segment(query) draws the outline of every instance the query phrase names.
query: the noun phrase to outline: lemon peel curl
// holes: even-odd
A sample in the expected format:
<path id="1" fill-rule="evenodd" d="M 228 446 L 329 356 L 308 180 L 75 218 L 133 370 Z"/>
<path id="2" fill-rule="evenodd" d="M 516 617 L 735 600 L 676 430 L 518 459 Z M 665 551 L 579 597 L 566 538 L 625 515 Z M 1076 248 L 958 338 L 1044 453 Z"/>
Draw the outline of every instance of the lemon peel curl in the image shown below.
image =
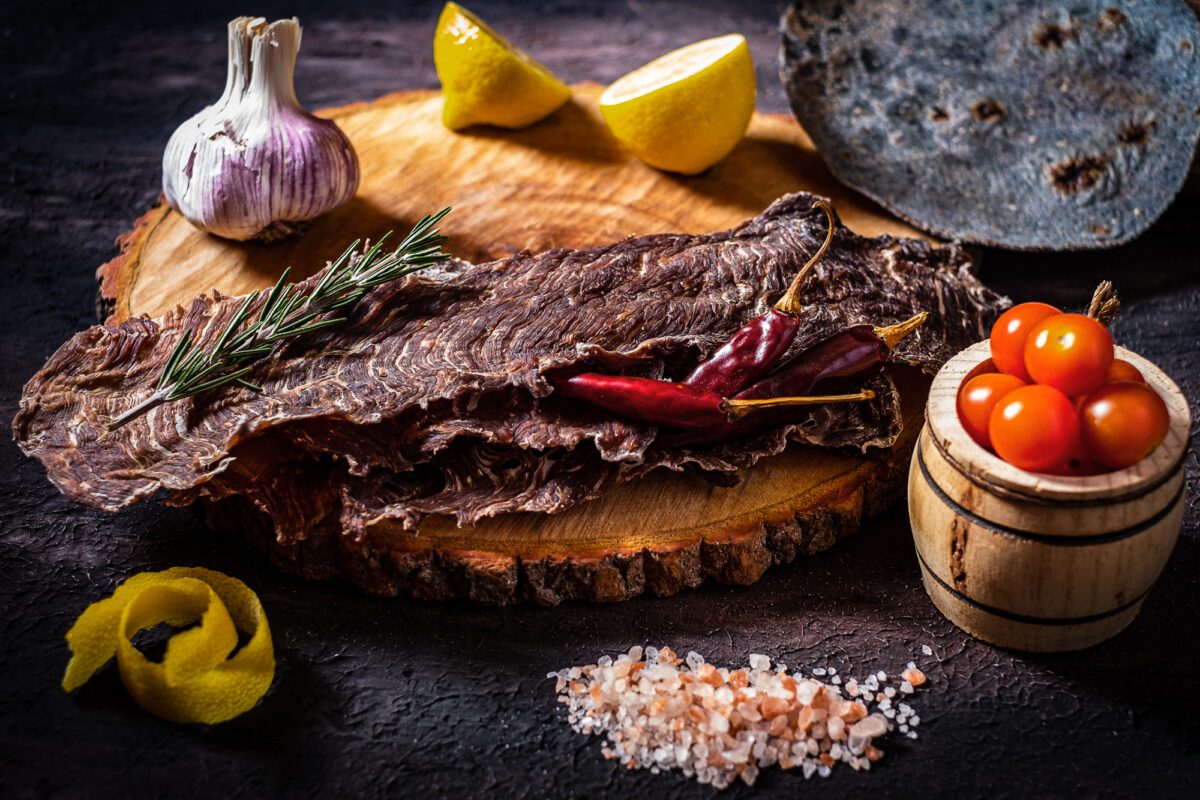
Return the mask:
<path id="1" fill-rule="evenodd" d="M 273 644 L 264 609 L 257 595 L 242 582 L 218 572 L 196 567 L 178 567 L 159 572 L 144 572 L 131 576 L 109 597 L 88 605 L 65 637 L 73 654 L 61 683 L 68 693 L 83 685 L 115 655 L 123 684 L 133 699 L 147 711 L 171 722 L 213 724 L 229 720 L 252 708 L 270 687 L 276 671 Z M 161 663 L 148 660 L 131 642 L 137 632 L 163 622 L 176 628 L 199 623 L 170 637 Z M 251 637 L 235 654 L 239 629 Z"/>

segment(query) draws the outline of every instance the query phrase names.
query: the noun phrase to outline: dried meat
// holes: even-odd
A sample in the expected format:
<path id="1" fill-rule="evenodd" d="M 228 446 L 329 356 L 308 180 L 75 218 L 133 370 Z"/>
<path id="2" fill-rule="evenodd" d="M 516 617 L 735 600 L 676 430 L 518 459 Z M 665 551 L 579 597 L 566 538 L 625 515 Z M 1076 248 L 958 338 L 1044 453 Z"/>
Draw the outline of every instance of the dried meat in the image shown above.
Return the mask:
<path id="1" fill-rule="evenodd" d="M 657 446 L 658 429 L 614 419 L 554 396 L 546 372 L 581 368 L 679 378 L 740 325 L 772 304 L 824 237 L 825 221 L 808 194 L 783 197 L 759 216 L 729 231 L 703 235 L 666 234 L 640 237 L 584 251 L 555 250 L 476 265 L 452 260 L 370 293 L 342 327 L 289 344 L 251 376 L 264 393 L 235 389 L 169 403 L 110 433 L 106 423 L 148 395 L 182 330 L 196 328 L 202 342 L 216 336 L 242 299 L 208 295 L 155 321 L 142 318 L 86 330 L 67 341 L 25 388 L 13 432 L 23 451 L 41 460 L 54 484 L 76 501 L 113 511 L 165 490 L 169 502 L 185 504 L 198 500 L 255 510 L 266 519 L 279 548 L 293 547 L 317 529 L 361 534 L 373 522 L 387 518 L 414 528 L 429 514 L 455 514 L 462 525 L 515 510 L 552 513 L 600 495 L 613 486 L 661 467 L 726 475 L 782 450 L 789 438 L 828 446 L 888 447 L 901 429 L 897 393 L 886 373 L 874 380 L 879 395 L 872 403 L 809 408 L 783 426 L 741 442 L 691 450 Z M 937 248 L 916 240 L 859 237 L 839 225 L 831 249 L 807 281 L 796 351 L 851 323 L 892 324 L 927 309 L 931 320 L 899 347 L 894 360 L 932 372 L 953 353 L 981 338 L 1005 301 L 976 281 L 968 254 L 955 244 Z"/>

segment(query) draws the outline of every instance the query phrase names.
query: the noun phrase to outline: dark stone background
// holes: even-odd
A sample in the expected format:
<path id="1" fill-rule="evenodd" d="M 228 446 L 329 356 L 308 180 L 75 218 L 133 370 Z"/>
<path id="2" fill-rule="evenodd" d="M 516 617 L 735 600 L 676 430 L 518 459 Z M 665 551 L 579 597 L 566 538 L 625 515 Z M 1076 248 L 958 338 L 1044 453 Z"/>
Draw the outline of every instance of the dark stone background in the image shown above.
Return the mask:
<path id="1" fill-rule="evenodd" d="M 599 757 L 600 741 L 576 735 L 563 722 L 545 673 L 638 643 L 666 643 L 728 664 L 760 651 L 796 666 L 833 665 L 850 675 L 898 668 L 915 656 L 932 680 L 914 702 L 923 720 L 920 740 L 886 744 L 887 758 L 869 775 L 841 769 L 817 788 L 778 770 L 765 770 L 756 794 L 784 797 L 809 789 L 836 796 L 1146 796 L 1182 792 L 1200 782 L 1200 519 L 1197 450 L 1189 454 L 1186 528 L 1163 578 L 1131 629 L 1109 643 L 1075 655 L 1031 656 L 996 650 L 967 637 L 940 617 L 921 588 L 903 507 L 896 508 L 826 555 L 772 571 L 753 588 L 710 586 L 672 598 L 642 598 L 618 605 L 488 609 L 365 597 L 343 584 L 310 584 L 278 574 L 237 539 L 205 530 L 191 513 L 146 504 L 112 517 L 70 505 L 45 482 L 41 468 L 0 436 L 0 797 L 234 796 L 709 796 L 713 791 L 677 776 L 626 772 Z M 95 8 L 37 1 L 5 4 L 0 13 L 0 418 L 12 418 L 22 384 L 69 334 L 94 322 L 94 267 L 116 254 L 112 240 L 157 198 L 161 150 L 175 125 L 218 95 L 224 80 L 223 22 L 239 13 L 298 14 L 307 27 L 298 72 L 299 95 L 311 108 L 369 98 L 400 88 L 436 86 L 429 42 L 439 3 L 300 2 L 176 9 L 174 3 L 110 3 Z M 68 654 L 62 637 L 77 613 L 133 572 L 183 564 L 208 566 L 242 578 L 258 591 L 269 613 L 280 665 L 275 686 L 258 709 L 213 730 L 165 724 L 134 707 L 111 668 L 73 698 L 57 687 Z M 1166 368 L 1194 402 L 1200 392 L 1200 202 L 1179 200 L 1166 218 L 1142 239 L 1118 250 L 1070 256 L 984 253 L 984 280 L 1016 297 L 1080 306 L 1101 277 L 1114 279 L 1126 302 L 1116 338 Z M 750 37 L 759 72 L 761 110 L 787 110 L 775 71 L 777 6 L 757 2 L 680 4 L 471 2 L 470 6 L 569 80 L 609 81 L 658 53 L 706 36 L 738 29 Z"/>

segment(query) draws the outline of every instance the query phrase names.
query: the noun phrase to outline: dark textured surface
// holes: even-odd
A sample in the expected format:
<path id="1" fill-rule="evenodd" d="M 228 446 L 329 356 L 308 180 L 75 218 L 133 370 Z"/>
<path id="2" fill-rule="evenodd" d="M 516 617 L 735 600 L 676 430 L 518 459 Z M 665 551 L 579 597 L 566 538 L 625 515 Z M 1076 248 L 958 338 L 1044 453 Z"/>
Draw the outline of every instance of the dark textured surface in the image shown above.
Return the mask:
<path id="1" fill-rule="evenodd" d="M 0 442 L 0 603 L 0 797 L 232 796 L 711 796 L 712 792 L 678 777 L 624 772 L 599 757 L 599 743 L 568 731 L 543 674 L 637 642 L 664 642 L 727 663 L 761 651 L 796 665 L 832 663 L 851 675 L 900 666 L 915 655 L 932 680 L 915 701 L 923 720 L 920 740 L 889 745 L 885 760 L 868 776 L 841 769 L 819 786 L 805 787 L 800 776 L 767 769 L 754 792 L 739 787 L 726 796 L 792 796 L 807 789 L 831 796 L 1153 796 L 1184 793 L 1200 779 L 1200 700 L 1200 507 L 1196 450 L 1189 457 L 1186 529 L 1162 579 L 1131 629 L 1113 641 L 1083 653 L 1033 657 L 996 650 L 967 638 L 942 619 L 922 592 L 903 507 L 886 514 L 828 554 L 775 570 L 749 589 L 710 586 L 670 599 L 641 598 L 620 605 L 493 609 L 367 598 L 343 584 L 310 584 L 280 575 L 237 539 L 205 530 L 190 513 L 147 505 L 113 517 L 83 510 L 60 499 L 34 463 Z M 246 8 L 230 6 L 170 16 L 164 4 L 115 16 L 41 3 L 0 11 L 0 292 L 5 327 L 0 336 L 0 413 L 11 419 L 21 384 L 66 337 L 93 321 L 94 267 L 116 252 L 111 243 L 156 196 L 160 152 L 174 124 L 218 95 L 224 74 L 222 23 Z M 112 669 L 72 698 L 57 688 L 67 654 L 62 636 L 80 610 L 133 571 L 179 564 L 210 566 L 244 579 L 259 592 L 270 616 L 280 664 L 276 685 L 260 707 L 230 724 L 211 730 L 170 726 L 143 713 L 126 698 Z M 1118 341 L 1159 363 L 1194 401 L 1200 393 L 1200 205 L 1180 200 L 1146 236 L 1121 249 L 1074 257 L 984 253 L 984 279 L 1015 298 L 1081 305 L 1100 276 L 1115 280 L 1128 302 L 1116 330 Z M 537 11 L 481 2 L 477 11 L 532 48 L 567 80 L 609 80 L 652 55 L 702 36 L 738 29 L 752 37 L 764 110 L 787 110 L 774 73 L 776 6 L 742 3 L 738 11 L 632 3 L 596 8 L 559 2 Z M 307 25 L 299 72 L 299 95 L 310 105 L 335 104 L 435 82 L 428 46 L 435 6 L 379 12 L 353 2 L 257 6 L 256 13 L 297 13 Z"/>
<path id="2" fill-rule="evenodd" d="M 1182 0 L 1077 0 L 1069 5 L 1030 0 L 823 0 L 795 3 L 783 17 L 782 72 L 793 108 L 835 175 L 917 225 L 940 236 L 1019 249 L 1070 250 L 1106 247 L 1132 239 L 1155 221 L 1184 183 L 1200 132 L 1200 23 Z"/>

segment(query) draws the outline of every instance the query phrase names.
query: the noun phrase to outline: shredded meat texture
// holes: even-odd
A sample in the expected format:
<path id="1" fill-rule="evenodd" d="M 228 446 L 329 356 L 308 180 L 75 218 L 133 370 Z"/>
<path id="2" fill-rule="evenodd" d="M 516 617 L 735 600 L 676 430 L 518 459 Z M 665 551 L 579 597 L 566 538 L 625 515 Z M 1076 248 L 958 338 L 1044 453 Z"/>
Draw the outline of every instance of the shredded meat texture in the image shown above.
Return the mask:
<path id="1" fill-rule="evenodd" d="M 657 428 L 625 421 L 555 396 L 545 374 L 555 370 L 582 369 L 678 378 L 746 321 L 770 307 L 825 236 L 825 219 L 808 194 L 784 196 L 759 216 L 730 231 L 704 235 L 654 234 L 584 251 L 555 250 L 476 265 L 452 260 L 371 292 L 341 327 L 291 343 L 259 365 L 251 378 L 265 390 L 226 389 L 164 405 L 110 433 L 105 424 L 149 395 L 182 330 L 194 327 L 202 343 L 215 339 L 243 298 L 207 295 L 157 320 L 141 318 L 83 331 L 64 344 L 26 386 L 13 430 L 22 450 L 42 461 L 56 487 L 77 501 L 112 511 L 165 490 L 169 503 L 237 498 L 271 518 L 279 545 L 299 541 L 320 526 L 357 534 L 384 517 L 414 529 L 427 514 L 454 514 L 462 525 L 516 510 L 552 513 L 601 495 L 609 488 L 658 468 L 693 469 L 721 478 L 783 449 L 789 440 L 860 449 L 889 447 L 902 425 L 897 392 L 886 372 L 871 380 L 878 397 L 871 402 L 802 409 L 786 424 L 743 441 L 690 450 L 656 446 Z M 898 347 L 893 360 L 932 372 L 959 349 L 982 338 L 1005 301 L 977 282 L 969 256 L 956 245 L 935 248 L 916 240 L 858 237 L 839 224 L 829 251 L 804 284 L 802 321 L 793 352 L 852 324 L 890 325 L 926 309 L 931 319 Z"/>

